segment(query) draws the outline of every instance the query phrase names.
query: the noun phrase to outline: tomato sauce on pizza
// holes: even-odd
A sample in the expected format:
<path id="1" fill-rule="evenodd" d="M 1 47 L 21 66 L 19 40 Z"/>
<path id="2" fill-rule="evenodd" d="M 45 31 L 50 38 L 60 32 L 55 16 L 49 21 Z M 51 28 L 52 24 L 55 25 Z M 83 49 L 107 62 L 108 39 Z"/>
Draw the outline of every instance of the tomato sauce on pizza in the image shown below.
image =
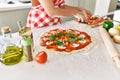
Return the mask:
<path id="1" fill-rule="evenodd" d="M 88 17 L 86 21 L 87 22 L 89 23 L 87 24 L 99 24 L 105 21 L 104 20 L 102 17 Z"/>
<path id="2" fill-rule="evenodd" d="M 73 29 L 57 29 L 59 28 L 51 30 L 50 30 L 42 35 L 40 38 L 40 46 L 44 47 L 48 49 L 50 49 L 61 52 L 71 52 L 75 50 L 79 50 L 84 48 L 90 44 L 91 42 L 92 44 L 92 41 L 90 35 L 89 35 L 85 32 Z"/>

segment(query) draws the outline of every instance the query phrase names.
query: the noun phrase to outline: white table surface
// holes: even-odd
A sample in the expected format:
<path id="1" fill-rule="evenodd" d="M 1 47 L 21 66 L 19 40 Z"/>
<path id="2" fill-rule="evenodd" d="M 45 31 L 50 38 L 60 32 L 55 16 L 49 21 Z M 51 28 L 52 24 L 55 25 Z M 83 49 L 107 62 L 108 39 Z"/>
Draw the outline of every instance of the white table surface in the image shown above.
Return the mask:
<path id="1" fill-rule="evenodd" d="M 34 42 L 35 46 L 35 50 L 37 50 L 33 53 L 33 57 L 38 51 L 41 51 L 39 45 L 39 38 L 41 34 L 47 30 L 60 27 L 61 28 L 69 28 L 85 31 L 93 37 L 97 42 L 97 43 L 91 50 L 87 51 L 85 51 L 64 56 L 65 55 L 58 55 L 48 52 L 47 51 L 48 56 L 48 60 L 46 64 L 41 64 L 37 63 L 34 59 L 32 62 L 27 62 L 23 61 L 18 64 L 11 66 L 6 66 L 1 63 L 0 64 L 0 80 L 120 80 L 120 70 L 118 70 L 111 58 L 101 38 L 99 33 L 98 28 L 87 28 L 73 21 L 69 21 L 59 25 L 42 28 L 36 29 L 33 30 Z M 15 39 L 17 40 L 16 36 Z M 15 35 L 17 35 L 16 33 Z"/>

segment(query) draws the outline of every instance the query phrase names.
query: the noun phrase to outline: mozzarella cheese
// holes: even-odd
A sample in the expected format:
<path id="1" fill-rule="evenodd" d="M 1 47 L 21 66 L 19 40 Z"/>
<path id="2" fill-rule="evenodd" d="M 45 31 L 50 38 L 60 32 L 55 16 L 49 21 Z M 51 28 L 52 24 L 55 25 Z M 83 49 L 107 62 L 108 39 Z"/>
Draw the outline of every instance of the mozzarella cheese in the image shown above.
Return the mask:
<path id="1" fill-rule="evenodd" d="M 41 38 L 45 41 L 46 40 L 50 40 L 48 39 L 50 38 L 46 37 Z"/>
<path id="2" fill-rule="evenodd" d="M 66 49 L 66 47 L 64 46 L 58 46 L 59 49 Z"/>
<path id="3" fill-rule="evenodd" d="M 83 44 L 87 42 L 86 40 L 82 40 L 78 42 L 84 43 Z"/>
<path id="4" fill-rule="evenodd" d="M 79 46 L 80 44 L 73 43 L 72 46 L 73 47 L 75 48 Z"/>
<path id="5" fill-rule="evenodd" d="M 85 38 L 85 36 L 86 35 L 82 34 L 78 37 Z"/>
<path id="6" fill-rule="evenodd" d="M 46 45 L 49 45 L 54 43 L 52 41 L 48 41 L 47 43 L 46 41 Z"/>

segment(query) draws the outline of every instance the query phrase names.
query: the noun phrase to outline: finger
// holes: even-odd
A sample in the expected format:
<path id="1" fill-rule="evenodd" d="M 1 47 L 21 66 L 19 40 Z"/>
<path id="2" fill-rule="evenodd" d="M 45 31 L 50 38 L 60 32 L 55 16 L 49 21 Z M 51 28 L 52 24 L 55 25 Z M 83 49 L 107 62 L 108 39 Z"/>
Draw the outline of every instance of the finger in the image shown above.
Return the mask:
<path id="1" fill-rule="evenodd" d="M 88 17 L 91 17 L 92 15 L 93 14 L 89 11 L 87 11 Z"/>
<path id="2" fill-rule="evenodd" d="M 86 18 L 89 17 L 93 16 L 92 15 L 92 13 L 88 10 L 84 9 L 83 12 L 84 13 Z"/>
<path id="3" fill-rule="evenodd" d="M 80 16 L 79 18 L 80 22 L 84 22 L 85 21 L 83 16 Z"/>
<path id="4" fill-rule="evenodd" d="M 87 13 L 83 11 L 82 13 L 81 11 L 81 17 L 80 17 L 82 20 L 82 22 L 86 21 L 87 14 L 85 14 Z"/>
<path id="5" fill-rule="evenodd" d="M 76 15 L 73 16 L 78 19 L 79 22 L 84 22 L 86 18 L 85 17 L 83 13 L 84 12 L 80 12 Z"/>
<path id="6" fill-rule="evenodd" d="M 83 12 L 83 16 L 85 22 L 88 16 L 85 10 L 81 11 Z"/>
<path id="7" fill-rule="evenodd" d="M 85 18 L 87 18 L 87 14 L 85 10 L 81 11 L 83 12 Z"/>

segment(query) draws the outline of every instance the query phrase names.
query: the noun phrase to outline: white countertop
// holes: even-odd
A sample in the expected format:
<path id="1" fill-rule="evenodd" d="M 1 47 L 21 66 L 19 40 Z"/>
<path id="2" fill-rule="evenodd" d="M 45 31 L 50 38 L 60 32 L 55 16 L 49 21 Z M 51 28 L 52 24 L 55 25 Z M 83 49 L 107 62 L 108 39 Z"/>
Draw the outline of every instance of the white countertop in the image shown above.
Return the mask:
<path id="1" fill-rule="evenodd" d="M 1 3 L 0 4 L 0 12 L 3 11 L 8 11 L 13 10 L 24 9 L 31 8 L 31 3 L 22 3 L 18 1 L 14 1 L 14 4 Z"/>
<path id="2" fill-rule="evenodd" d="M 69 21 L 59 25 L 48 27 L 46 27 L 38 29 L 34 29 L 33 32 L 35 48 L 36 51 L 32 54 L 35 55 L 39 50 L 40 52 L 39 41 L 40 35 L 47 30 L 55 28 L 70 28 L 75 29 L 86 32 L 94 38 L 97 43 L 96 44 L 94 47 L 87 51 L 80 52 L 69 55 L 64 56 L 62 55 L 58 55 L 48 52 L 47 51 L 48 56 L 48 60 L 46 64 L 41 64 L 37 63 L 34 59 L 32 62 L 27 62 L 23 61 L 18 64 L 11 66 L 6 66 L 1 63 L 0 64 L 0 79 L 5 80 L 119 80 L 120 78 L 120 72 L 116 67 L 109 54 L 101 38 L 99 33 L 98 28 L 87 28 L 73 21 Z M 15 39 L 17 40 L 16 36 Z M 15 35 L 17 35 L 16 33 Z"/>

